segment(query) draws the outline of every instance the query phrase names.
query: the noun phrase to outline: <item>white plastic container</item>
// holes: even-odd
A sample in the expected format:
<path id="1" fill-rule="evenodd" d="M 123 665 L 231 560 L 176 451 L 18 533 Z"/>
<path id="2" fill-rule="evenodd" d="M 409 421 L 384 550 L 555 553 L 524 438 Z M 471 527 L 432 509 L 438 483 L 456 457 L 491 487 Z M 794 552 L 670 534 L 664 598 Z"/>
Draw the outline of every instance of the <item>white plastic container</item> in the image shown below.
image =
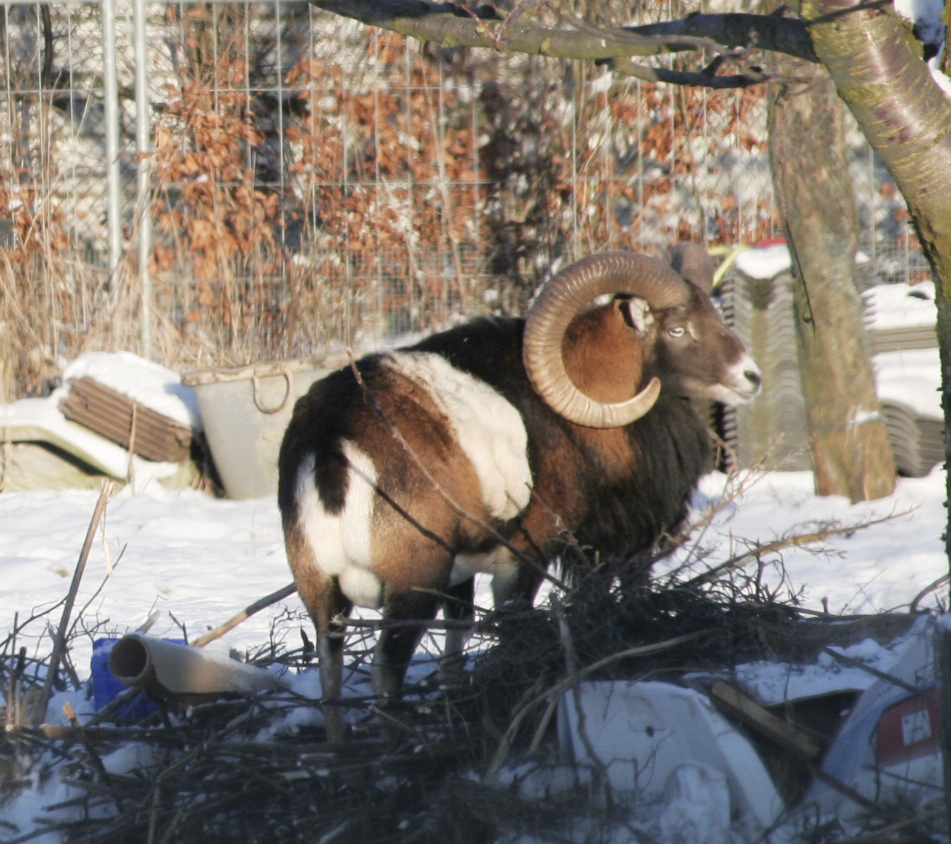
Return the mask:
<path id="1" fill-rule="evenodd" d="M 682 793 L 677 781 L 693 771 L 715 771 L 728 793 L 727 819 L 736 816 L 736 831 L 743 833 L 743 840 L 759 840 L 780 816 L 785 806 L 767 770 L 751 743 L 722 716 L 702 693 L 666 682 L 633 681 L 586 681 L 559 698 L 558 731 L 561 750 L 572 764 L 603 771 L 610 785 L 619 792 L 635 792 L 645 802 L 670 802 L 671 793 Z M 702 840 L 732 840 L 725 829 L 722 837 L 707 837 Z M 701 840 L 695 836 L 675 840 Z M 682 800 L 672 802 L 674 811 Z"/>
<path id="2" fill-rule="evenodd" d="M 182 375 L 182 384 L 194 387 L 205 433 L 212 456 L 228 497 L 234 499 L 252 498 L 275 494 L 277 489 L 279 449 L 295 403 L 315 381 L 349 363 L 348 354 L 338 354 L 320 358 L 291 359 L 258 363 L 236 368 L 212 368 L 192 371 Z"/>

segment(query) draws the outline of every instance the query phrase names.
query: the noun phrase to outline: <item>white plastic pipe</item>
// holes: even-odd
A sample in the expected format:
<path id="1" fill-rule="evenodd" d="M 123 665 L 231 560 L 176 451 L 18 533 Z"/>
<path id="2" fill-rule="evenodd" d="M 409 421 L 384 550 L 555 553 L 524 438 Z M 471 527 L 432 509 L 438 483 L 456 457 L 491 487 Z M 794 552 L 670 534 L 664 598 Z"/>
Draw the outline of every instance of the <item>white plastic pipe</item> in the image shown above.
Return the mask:
<path id="1" fill-rule="evenodd" d="M 122 683 L 139 688 L 150 696 L 160 699 L 181 698 L 209 698 L 231 693 L 248 694 L 271 690 L 286 688 L 280 679 L 263 669 L 248 665 L 193 647 L 150 637 L 133 632 L 121 638 L 113 647 L 108 662 L 112 675 Z"/>

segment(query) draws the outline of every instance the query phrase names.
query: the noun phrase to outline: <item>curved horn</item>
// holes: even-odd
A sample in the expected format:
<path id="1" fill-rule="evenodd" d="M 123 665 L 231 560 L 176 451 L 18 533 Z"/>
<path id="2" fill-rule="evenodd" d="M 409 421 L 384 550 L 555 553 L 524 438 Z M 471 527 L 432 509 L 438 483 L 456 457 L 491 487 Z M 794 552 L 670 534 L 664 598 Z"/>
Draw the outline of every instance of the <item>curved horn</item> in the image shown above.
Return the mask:
<path id="1" fill-rule="evenodd" d="M 523 360 L 531 383 L 550 407 L 568 420 L 587 427 L 603 428 L 622 427 L 646 414 L 657 400 L 660 390 L 660 382 L 655 378 L 638 394 L 623 402 L 603 403 L 591 399 L 576 387 L 567 374 L 562 357 L 562 341 L 569 324 L 579 311 L 594 298 L 603 294 L 625 294 L 643 298 L 653 310 L 661 310 L 683 303 L 689 294 L 685 282 L 671 267 L 659 260 L 633 252 L 608 252 L 584 258 L 559 272 L 542 288 L 527 314 L 523 348 Z"/>

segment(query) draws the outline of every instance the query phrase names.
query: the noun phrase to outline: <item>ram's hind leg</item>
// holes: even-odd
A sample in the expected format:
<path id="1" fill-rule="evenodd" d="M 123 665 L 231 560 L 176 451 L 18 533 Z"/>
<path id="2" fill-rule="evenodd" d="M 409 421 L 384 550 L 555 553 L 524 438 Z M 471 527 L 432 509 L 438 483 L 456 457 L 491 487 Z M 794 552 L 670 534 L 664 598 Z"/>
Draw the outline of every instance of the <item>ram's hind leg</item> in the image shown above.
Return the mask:
<path id="1" fill-rule="evenodd" d="M 413 655 L 425 632 L 425 623 L 434 619 L 439 603 L 439 595 L 429 590 L 411 589 L 397 593 L 391 592 L 386 596 L 383 613 L 385 624 L 375 649 L 373 663 L 373 685 L 381 707 L 385 709 L 399 699 L 407 669 Z"/>
<path id="2" fill-rule="evenodd" d="M 344 730 L 343 715 L 339 702 L 342 696 L 343 652 L 345 641 L 345 626 L 342 622 L 350 613 L 353 604 L 342 594 L 336 578 L 324 574 L 317 569 L 312 569 L 306 576 L 297 580 L 299 593 L 315 625 L 317 632 L 317 651 L 327 738 L 331 742 L 342 742 Z"/>

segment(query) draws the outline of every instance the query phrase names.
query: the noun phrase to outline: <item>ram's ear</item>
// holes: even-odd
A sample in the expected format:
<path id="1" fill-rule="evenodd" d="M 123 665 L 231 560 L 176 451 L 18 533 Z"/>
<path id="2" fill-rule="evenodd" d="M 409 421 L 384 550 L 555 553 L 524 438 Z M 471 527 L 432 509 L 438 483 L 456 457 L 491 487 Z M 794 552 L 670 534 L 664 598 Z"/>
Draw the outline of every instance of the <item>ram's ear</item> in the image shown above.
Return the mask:
<path id="1" fill-rule="evenodd" d="M 716 265 L 705 247 L 699 244 L 690 242 L 678 242 L 668 252 L 669 260 L 672 268 L 684 278 L 702 289 L 708 296 L 712 295 L 716 273 Z"/>
<path id="2" fill-rule="evenodd" d="M 642 336 L 648 332 L 654 324 L 654 317 L 646 300 L 638 297 L 630 297 L 618 300 L 618 304 L 627 323 L 632 326 L 638 335 Z"/>

